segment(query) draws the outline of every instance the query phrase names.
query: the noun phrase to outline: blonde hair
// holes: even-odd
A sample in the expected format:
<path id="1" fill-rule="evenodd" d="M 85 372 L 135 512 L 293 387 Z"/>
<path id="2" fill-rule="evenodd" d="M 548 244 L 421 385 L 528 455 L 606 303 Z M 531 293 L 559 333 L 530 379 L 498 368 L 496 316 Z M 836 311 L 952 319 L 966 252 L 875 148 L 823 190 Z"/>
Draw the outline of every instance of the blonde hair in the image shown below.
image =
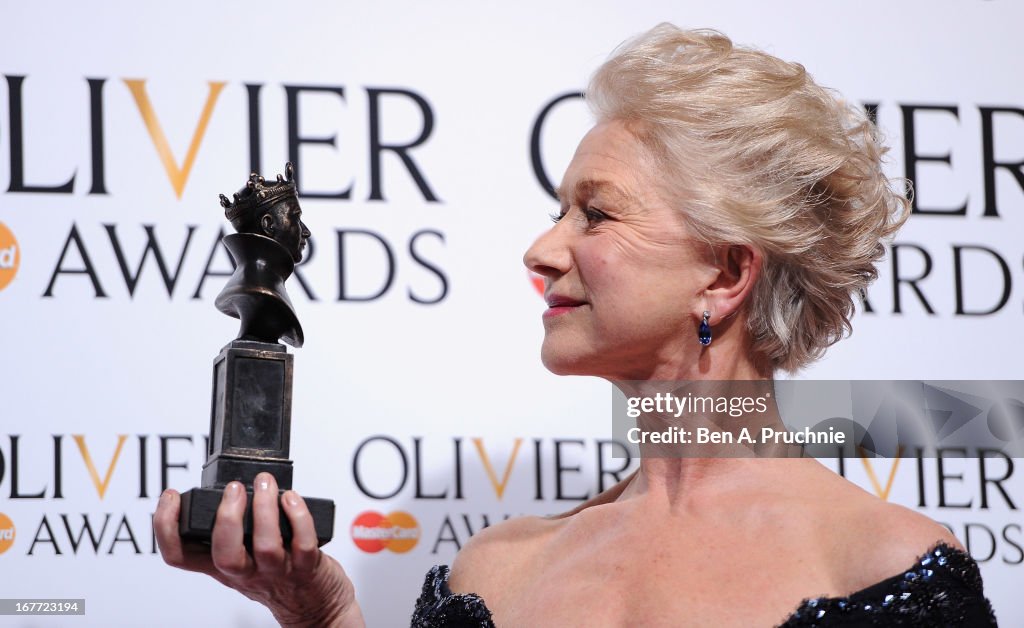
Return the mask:
<path id="1" fill-rule="evenodd" d="M 599 120 L 622 120 L 655 156 L 668 198 L 677 201 L 694 231 L 712 245 L 746 244 L 758 249 L 764 257 L 762 272 L 747 306 L 746 322 L 756 357 L 771 368 L 792 371 L 803 368 L 850 331 L 855 298 L 878 276 L 874 263 L 884 255 L 884 239 L 891 237 L 908 217 L 908 201 L 881 171 L 881 158 L 887 149 L 879 143 L 876 130 L 863 111 L 844 102 L 835 93 L 815 84 L 802 65 L 789 63 L 759 51 L 738 47 L 722 34 L 707 30 L 687 31 L 663 23 L 621 46 L 592 76 L 586 98 Z"/>

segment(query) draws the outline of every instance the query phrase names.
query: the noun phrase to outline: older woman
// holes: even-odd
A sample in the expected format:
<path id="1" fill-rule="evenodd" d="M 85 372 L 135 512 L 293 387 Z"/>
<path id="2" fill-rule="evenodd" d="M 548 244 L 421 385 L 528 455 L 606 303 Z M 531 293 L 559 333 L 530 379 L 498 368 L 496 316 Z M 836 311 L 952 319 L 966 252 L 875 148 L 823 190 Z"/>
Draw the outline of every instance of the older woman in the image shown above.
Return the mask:
<path id="1" fill-rule="evenodd" d="M 598 70 L 586 94 L 599 120 L 581 143 L 562 181 L 556 225 L 526 252 L 525 264 L 545 279 L 543 363 L 556 374 L 597 375 L 625 388 L 646 381 L 770 381 L 775 371 L 803 368 L 848 331 L 856 295 L 874 278 L 883 243 L 906 218 L 906 203 L 880 171 L 881 148 L 865 116 L 813 82 L 801 66 L 736 46 L 720 34 L 661 25 L 624 46 Z M 727 625 L 732 626 L 893 624 L 906 625 L 994 625 L 976 565 L 947 530 L 919 514 L 878 500 L 809 458 L 719 457 L 695 458 L 644 457 L 634 476 L 561 517 L 515 519 L 481 531 L 462 549 L 452 567 L 431 570 L 415 609 L 413 625 Z M 169 564 L 206 573 L 268 606 L 284 625 L 360 625 L 362 620 L 351 583 L 334 560 L 318 551 L 308 513 L 298 496 L 288 491 L 280 502 L 296 533 L 290 549 L 281 546 L 274 479 L 261 475 L 254 498 L 255 531 L 251 556 L 241 542 L 245 492 L 233 482 L 217 515 L 212 552 L 183 549 L 176 532 L 178 495 L 170 490 L 162 497 L 155 521 L 160 549 Z M 778 423 L 772 412 L 743 417 L 751 429 Z"/>

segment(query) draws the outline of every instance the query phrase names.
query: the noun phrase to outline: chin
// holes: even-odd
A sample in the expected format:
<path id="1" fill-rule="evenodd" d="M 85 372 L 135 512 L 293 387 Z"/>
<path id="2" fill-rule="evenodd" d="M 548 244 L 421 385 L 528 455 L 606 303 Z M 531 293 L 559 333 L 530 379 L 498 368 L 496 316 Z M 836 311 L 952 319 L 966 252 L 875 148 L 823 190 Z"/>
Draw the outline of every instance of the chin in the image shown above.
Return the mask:
<path id="1" fill-rule="evenodd" d="M 587 357 L 575 352 L 560 350 L 550 347 L 545 343 L 541 352 L 541 360 L 544 366 L 552 373 L 558 375 L 593 375 L 594 371 Z"/>

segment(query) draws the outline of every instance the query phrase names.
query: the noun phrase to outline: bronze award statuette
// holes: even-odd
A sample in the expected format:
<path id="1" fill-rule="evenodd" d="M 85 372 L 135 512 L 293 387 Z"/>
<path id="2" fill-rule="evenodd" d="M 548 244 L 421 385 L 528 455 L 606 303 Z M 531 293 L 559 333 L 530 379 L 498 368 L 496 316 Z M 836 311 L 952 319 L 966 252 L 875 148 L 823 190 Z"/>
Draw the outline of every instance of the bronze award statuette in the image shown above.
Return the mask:
<path id="1" fill-rule="evenodd" d="M 292 461 L 288 458 L 291 422 L 293 357 L 280 342 L 299 348 L 303 343 L 303 332 L 283 285 L 301 257 L 310 233 L 302 222 L 292 167 L 288 162 L 285 175 L 270 183 L 254 172 L 232 201 L 221 195 L 220 202 L 236 233 L 225 236 L 223 240 L 237 267 L 214 303 L 221 312 L 241 320 L 239 336 L 223 348 L 214 361 L 212 407 L 208 459 L 203 468 L 201 485 L 182 494 L 179 530 L 182 538 L 209 542 L 216 514 L 226 483 L 237 479 L 247 487 L 248 499 L 244 525 L 246 546 L 251 545 L 253 480 L 263 470 L 274 475 L 281 492 L 292 487 Z M 332 500 L 306 497 L 305 501 L 313 517 L 319 546 L 329 542 L 333 535 L 335 505 Z M 291 527 L 282 511 L 280 521 L 282 536 L 286 545 L 291 541 Z"/>

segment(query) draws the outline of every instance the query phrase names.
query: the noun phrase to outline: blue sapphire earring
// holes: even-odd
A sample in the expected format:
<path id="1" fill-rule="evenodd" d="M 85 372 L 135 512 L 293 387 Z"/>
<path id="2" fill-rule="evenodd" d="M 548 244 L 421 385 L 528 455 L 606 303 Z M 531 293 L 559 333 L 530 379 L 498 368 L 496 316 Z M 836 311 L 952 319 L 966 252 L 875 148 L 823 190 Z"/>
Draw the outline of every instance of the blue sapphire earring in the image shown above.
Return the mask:
<path id="1" fill-rule="evenodd" d="M 712 331 L 709 322 L 710 315 L 709 311 L 704 311 L 702 321 L 700 324 L 698 332 L 698 339 L 701 345 L 706 346 L 710 345 L 712 338 Z"/>

